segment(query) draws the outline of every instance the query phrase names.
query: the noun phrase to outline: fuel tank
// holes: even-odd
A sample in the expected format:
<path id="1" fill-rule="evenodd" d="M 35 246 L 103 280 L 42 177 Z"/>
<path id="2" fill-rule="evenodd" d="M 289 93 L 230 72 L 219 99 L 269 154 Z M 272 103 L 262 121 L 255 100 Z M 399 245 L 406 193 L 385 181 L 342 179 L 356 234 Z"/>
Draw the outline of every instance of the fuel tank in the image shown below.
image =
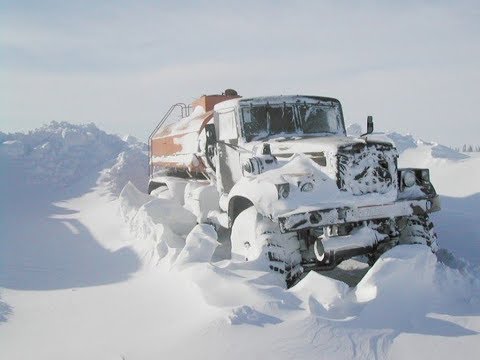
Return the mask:
<path id="1" fill-rule="evenodd" d="M 234 90 L 226 90 L 224 94 L 220 95 L 204 95 L 194 101 L 190 107 L 186 107 L 188 115 L 180 119 L 166 118 L 150 138 L 150 158 L 151 176 L 160 173 L 164 174 L 181 175 L 183 177 L 196 177 L 200 174 L 204 174 L 207 170 L 208 162 L 205 157 L 207 150 L 207 144 L 205 132 L 205 128 L 207 124 L 213 124 L 213 108 L 217 103 L 239 97 Z M 190 113 L 188 109 L 194 109 Z"/>

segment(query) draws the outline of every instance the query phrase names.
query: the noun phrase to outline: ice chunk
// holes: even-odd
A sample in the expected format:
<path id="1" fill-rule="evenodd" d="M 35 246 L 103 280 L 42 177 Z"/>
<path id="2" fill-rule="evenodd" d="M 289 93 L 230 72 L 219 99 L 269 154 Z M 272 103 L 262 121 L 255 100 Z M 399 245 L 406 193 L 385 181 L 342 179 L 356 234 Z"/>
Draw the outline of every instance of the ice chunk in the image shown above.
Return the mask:
<path id="1" fill-rule="evenodd" d="M 204 222 L 207 220 L 209 212 L 212 211 L 219 210 L 219 195 L 215 185 L 190 182 L 185 189 L 185 207 L 195 215 L 199 223 Z"/>
<path id="2" fill-rule="evenodd" d="M 191 263 L 210 262 L 213 254 L 218 244 L 217 239 L 217 234 L 213 226 L 205 224 L 199 224 L 193 229 L 187 237 L 185 247 L 180 253 L 175 264 L 176 266 L 181 267 Z"/>
<path id="3" fill-rule="evenodd" d="M 121 192 L 119 197 L 120 207 L 121 214 L 124 218 L 127 221 L 131 220 L 141 206 L 153 199 L 154 198 L 140 191 L 129 181 L 125 186 Z"/>
<path id="4" fill-rule="evenodd" d="M 436 257 L 427 246 L 421 245 L 399 245 L 381 256 L 357 286 L 355 293 L 358 302 L 368 302 L 373 300 L 380 296 L 397 298 L 392 300 L 398 301 L 398 295 L 402 293 L 401 289 L 407 289 L 411 292 L 421 291 L 424 288 L 430 288 L 434 280 L 435 266 L 437 262 Z"/>
<path id="5" fill-rule="evenodd" d="M 307 304 L 311 313 L 318 316 L 326 310 L 328 310 L 340 301 L 348 293 L 348 285 L 343 282 L 324 276 L 311 270 L 303 280 L 293 287 L 290 291 L 295 294 Z"/>
<path id="6" fill-rule="evenodd" d="M 186 236 L 196 224 L 196 217 L 191 212 L 179 205 L 174 200 L 153 198 L 153 199 L 142 206 L 141 210 L 145 211 L 154 223 L 167 225 L 175 234 Z"/>
<path id="7" fill-rule="evenodd" d="M 258 326 L 262 326 L 266 324 L 277 324 L 281 322 L 279 318 L 262 313 L 256 310 L 249 306 L 245 305 L 237 308 L 232 311 L 228 318 L 232 325 L 247 324 Z"/>

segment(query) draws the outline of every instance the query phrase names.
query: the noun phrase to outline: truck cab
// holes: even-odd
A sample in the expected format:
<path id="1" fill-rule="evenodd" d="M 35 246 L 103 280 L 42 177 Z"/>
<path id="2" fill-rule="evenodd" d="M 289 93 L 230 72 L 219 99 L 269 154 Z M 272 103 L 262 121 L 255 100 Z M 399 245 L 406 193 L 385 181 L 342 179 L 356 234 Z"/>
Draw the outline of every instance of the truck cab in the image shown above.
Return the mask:
<path id="1" fill-rule="evenodd" d="M 308 96 L 278 96 L 276 97 L 266 97 L 239 99 L 223 102 L 215 106 L 215 126 L 217 139 L 218 165 L 219 170 L 217 175 L 222 193 L 229 192 L 233 186 L 244 174 L 242 169 L 247 158 L 266 142 L 270 144 L 273 155 L 285 158 L 296 152 L 307 152 L 311 154 L 316 152 L 319 138 L 334 137 L 346 137 L 342 108 L 339 101 L 331 98 Z"/>

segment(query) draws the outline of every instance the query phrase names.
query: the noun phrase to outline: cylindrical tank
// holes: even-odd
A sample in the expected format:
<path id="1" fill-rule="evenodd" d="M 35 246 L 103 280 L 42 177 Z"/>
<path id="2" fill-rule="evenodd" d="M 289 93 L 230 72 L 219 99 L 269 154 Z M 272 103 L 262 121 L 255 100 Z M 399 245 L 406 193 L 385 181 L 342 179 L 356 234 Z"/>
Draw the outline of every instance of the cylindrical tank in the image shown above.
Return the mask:
<path id="1" fill-rule="evenodd" d="M 187 177 L 195 177 L 202 176 L 206 173 L 208 165 L 205 160 L 206 142 L 205 129 L 206 125 L 213 122 L 213 108 L 217 103 L 239 97 L 236 93 L 227 93 L 224 95 L 205 95 L 194 101 L 192 104 L 193 111 L 190 115 L 174 122 L 167 123 L 159 128 L 157 132 L 151 137 L 150 144 L 150 164 L 152 168 L 152 175 L 160 173 L 174 174 L 178 176 Z"/>

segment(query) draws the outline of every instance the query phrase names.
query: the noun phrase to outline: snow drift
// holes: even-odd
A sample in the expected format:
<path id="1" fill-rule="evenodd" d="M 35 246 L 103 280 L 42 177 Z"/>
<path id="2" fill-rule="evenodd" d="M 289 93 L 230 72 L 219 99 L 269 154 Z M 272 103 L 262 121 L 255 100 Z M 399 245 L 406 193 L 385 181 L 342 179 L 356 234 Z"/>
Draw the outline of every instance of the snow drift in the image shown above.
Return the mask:
<path id="1" fill-rule="evenodd" d="M 451 318 L 444 317 L 455 308 L 455 313 L 476 314 L 480 306 L 480 269 L 456 258 L 445 250 L 440 250 L 436 256 L 427 247 L 420 245 L 407 245 L 399 246 L 382 255 L 357 286 L 351 287 L 340 281 L 315 272 L 309 273 L 300 283 L 288 290 L 281 287 L 274 274 L 263 272 L 253 265 L 226 260 L 212 262 L 212 255 L 217 245 L 217 234 L 210 225 L 184 226 L 173 231 L 168 212 L 175 210 L 184 215 L 181 204 L 146 196 L 128 184 L 121 195 L 121 204 L 125 218 L 136 235 L 136 241 L 140 239 L 154 240 L 157 248 L 161 248 L 156 264 L 168 263 L 168 268 L 162 267 L 170 276 L 186 282 L 192 282 L 197 285 L 205 303 L 219 310 L 224 322 L 222 332 L 235 332 L 235 342 L 248 343 L 253 355 L 266 346 L 266 337 L 281 334 L 289 339 L 288 350 L 303 358 L 315 358 L 319 347 L 327 358 L 357 358 L 361 359 L 386 358 L 403 353 L 403 347 L 392 353 L 404 334 L 430 334 L 442 337 L 459 337 L 477 334 L 473 330 L 459 325 Z M 252 328 L 265 328 L 265 335 L 258 340 L 247 334 Z M 158 199 L 167 211 L 152 212 L 145 209 L 150 204 L 156 204 Z M 228 356 L 235 358 L 245 355 L 245 350 L 241 352 L 232 351 Z M 178 240 L 175 244 L 168 243 L 173 233 Z M 233 330 L 236 326 L 245 327 L 246 333 Z M 207 336 L 215 337 L 218 330 L 207 331 Z M 147 226 L 138 226 L 144 222 Z M 169 235 L 164 235 L 167 228 Z M 190 227 L 190 232 L 184 232 Z"/>
<path id="2" fill-rule="evenodd" d="M 404 153 L 407 150 L 422 147 L 428 148 L 431 158 L 445 159 L 458 160 L 469 158 L 469 156 L 443 145 L 433 142 L 429 142 L 415 138 L 410 134 L 404 135 L 394 131 L 390 131 L 383 134 L 392 141 L 400 154 Z M 355 123 L 347 126 L 347 134 L 350 136 L 357 137 L 362 134 L 362 129 L 361 125 Z"/>
<path id="3" fill-rule="evenodd" d="M 148 173 L 148 158 L 146 154 L 146 145 L 131 136 L 125 137 L 125 141 L 115 135 L 108 134 L 98 128 L 92 123 L 84 125 L 76 125 L 65 122 L 53 122 L 27 133 L 0 134 L 0 161 L 6 166 L 14 168 L 19 174 L 18 178 L 22 178 L 26 184 L 39 185 L 47 185 L 55 187 L 65 187 L 101 169 L 107 167 L 99 181 L 106 183 L 112 193 L 118 194 L 128 181 L 133 181 L 141 190 L 145 189 Z"/>
<path id="4" fill-rule="evenodd" d="M 125 143 L 116 136 L 107 134 L 97 128 L 94 124 L 82 125 L 74 125 L 64 122 L 53 122 L 25 134 L 19 133 L 3 135 L 3 140 L 0 146 L 0 154 L 8 160 L 20 165 L 24 171 L 29 183 L 39 184 L 68 185 L 114 157 L 121 151 L 125 149 Z"/>
<path id="5" fill-rule="evenodd" d="M 145 192 L 147 190 L 148 178 L 148 157 L 144 150 L 141 149 L 135 145 L 133 146 L 130 145 L 127 149 L 118 154 L 113 165 L 109 168 L 104 169 L 99 179 L 99 183 L 103 183 L 110 192 L 115 195 L 118 195 L 126 185 L 129 182 L 133 183 L 137 188 Z"/>
<path id="6" fill-rule="evenodd" d="M 138 190 L 130 181 L 124 188 L 120 194 L 119 201 L 121 214 L 127 223 L 132 234 L 136 238 L 134 245 L 141 255 L 141 258 L 146 259 L 146 264 L 157 264 L 158 261 L 169 255 L 168 260 L 173 263 L 185 245 L 185 241 L 186 237 L 196 224 L 196 218 L 192 213 L 185 209 L 178 203 L 171 199 L 160 199 L 146 194 Z"/>
<path id="7" fill-rule="evenodd" d="M 0 272 L 0 340 L 0 357 L 52 358 L 55 353 L 60 358 L 190 358 L 194 356 L 213 358 L 313 358 L 345 359 L 455 357 L 460 353 L 474 357 L 478 347 L 480 303 L 480 271 L 477 264 L 459 258 L 444 248 L 434 255 L 424 246 L 399 246 L 384 254 L 356 286 L 351 287 L 333 277 L 312 272 L 290 290 L 285 289 L 274 275 L 215 254 L 225 243 L 225 235 L 208 225 L 198 225 L 191 206 L 178 192 L 159 189 L 151 196 L 144 193 L 147 180 L 145 146 L 134 139 L 105 134 L 93 125 L 51 124 L 26 134 L 0 134 L 1 173 L 27 174 L 30 183 L 56 186 L 58 195 L 43 207 L 16 206 L 3 202 L 0 214 L 11 213 L 10 219 L 23 219 L 9 225 L 9 239 L 0 238 L 1 256 L 13 258 Z M 478 206 L 478 159 L 459 159 L 440 146 L 390 134 L 402 148 L 401 162 L 432 165 L 432 179 L 440 181 L 440 193 L 449 195 L 438 218 L 440 245 L 472 259 L 479 255 Z M 98 249 L 78 262 L 92 270 L 89 275 L 96 276 L 88 286 L 76 282 L 62 266 L 52 267 L 46 254 L 59 254 L 68 244 L 86 243 L 73 249 Z M 11 286 L 14 272 L 23 265 L 26 278 L 36 272 L 42 272 L 66 285 L 59 290 L 27 291 Z M 100 278 L 98 272 L 112 266 L 109 259 L 128 250 L 138 256 L 139 265 L 132 276 Z M 86 176 L 97 176 L 102 169 L 96 188 L 86 188 L 80 198 L 70 199 L 65 186 Z M 16 261 L 25 247 L 33 247 L 36 261 L 22 264 Z M 36 203 L 40 198 L 21 199 L 24 194 L 13 182 L 9 188 L 21 204 Z M 26 210 L 30 219 L 42 219 L 28 222 L 28 231 L 23 221 Z M 120 256 L 117 270 L 122 267 L 126 257 Z M 22 231 L 29 232 L 31 239 L 22 237 Z M 65 322 L 74 325 L 65 332 Z M 78 268 L 78 274 L 86 273 L 85 268 Z M 108 208 L 97 213 L 98 206 Z M 117 204 L 120 214 L 112 210 Z M 56 239 L 47 242 L 46 236 Z"/>

